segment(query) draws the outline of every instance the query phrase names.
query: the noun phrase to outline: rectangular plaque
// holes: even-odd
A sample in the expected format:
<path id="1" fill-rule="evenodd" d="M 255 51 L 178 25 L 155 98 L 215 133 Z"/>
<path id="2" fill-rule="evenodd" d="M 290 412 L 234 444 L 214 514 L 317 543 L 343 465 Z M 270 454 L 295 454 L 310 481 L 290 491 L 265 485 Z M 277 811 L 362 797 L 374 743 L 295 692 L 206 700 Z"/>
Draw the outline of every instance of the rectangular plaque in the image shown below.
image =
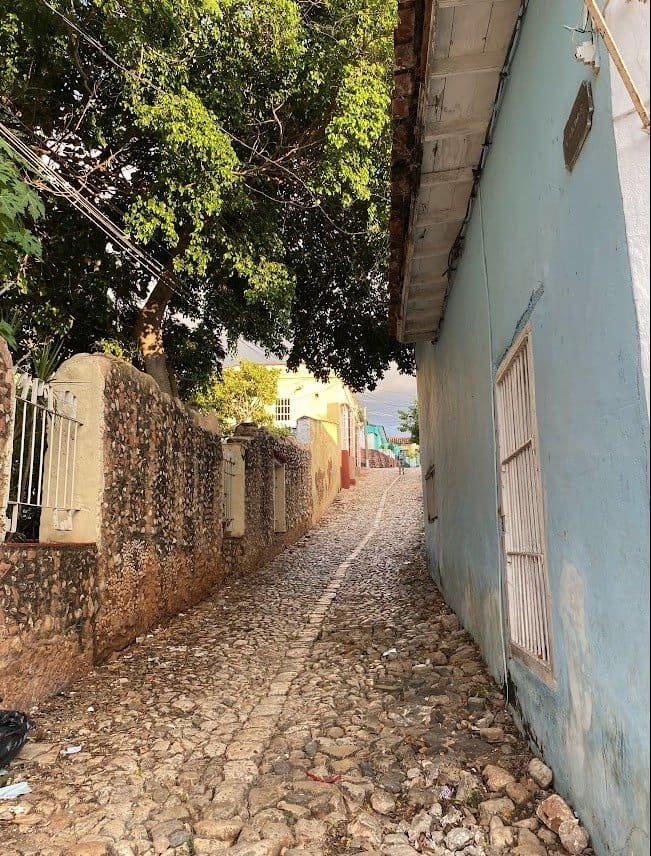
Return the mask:
<path id="1" fill-rule="evenodd" d="M 563 148 L 565 163 L 568 170 L 572 170 L 579 156 L 592 125 L 592 120 L 594 108 L 591 85 L 590 81 L 582 81 L 564 130 L 563 141 Z"/>

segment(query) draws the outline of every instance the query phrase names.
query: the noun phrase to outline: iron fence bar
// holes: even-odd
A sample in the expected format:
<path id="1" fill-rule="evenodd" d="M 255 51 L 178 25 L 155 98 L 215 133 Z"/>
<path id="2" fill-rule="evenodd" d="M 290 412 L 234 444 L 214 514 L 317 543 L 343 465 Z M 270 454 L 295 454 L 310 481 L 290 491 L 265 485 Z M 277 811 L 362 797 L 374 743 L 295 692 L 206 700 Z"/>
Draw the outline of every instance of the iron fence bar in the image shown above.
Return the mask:
<path id="1" fill-rule="evenodd" d="M 4 513 L 8 516 L 10 533 L 17 533 L 21 520 L 21 509 L 60 508 L 68 512 L 78 510 L 75 501 L 78 431 L 82 423 L 77 417 L 77 397 L 66 389 L 59 399 L 51 385 L 20 371 L 16 371 L 16 405 L 13 419 L 15 439 L 13 449 L 11 472 L 11 488 Z M 52 481 L 56 479 L 54 497 Z"/>

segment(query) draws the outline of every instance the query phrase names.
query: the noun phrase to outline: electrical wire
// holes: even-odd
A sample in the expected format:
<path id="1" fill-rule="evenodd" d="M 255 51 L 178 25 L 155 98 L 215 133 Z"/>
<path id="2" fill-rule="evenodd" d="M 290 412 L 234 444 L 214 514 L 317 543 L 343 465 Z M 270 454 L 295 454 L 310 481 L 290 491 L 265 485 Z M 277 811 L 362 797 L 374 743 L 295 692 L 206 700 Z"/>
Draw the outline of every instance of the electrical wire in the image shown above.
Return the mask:
<path id="1" fill-rule="evenodd" d="M 4 123 L 0 122 L 0 136 L 13 154 L 27 169 L 44 181 L 50 191 L 66 200 L 96 226 L 136 264 L 158 282 L 162 281 L 191 308 L 200 313 L 200 309 L 194 297 L 183 291 L 174 277 L 161 263 L 132 241 L 120 227 L 100 210 L 92 201 L 88 199 L 61 174 L 46 163 Z M 55 164 L 54 158 L 49 159 Z"/>
<path id="2" fill-rule="evenodd" d="M 40 158 L 12 131 L 4 123 L 0 122 L 0 136 L 18 159 L 32 172 L 34 172 L 46 181 L 48 185 L 66 199 L 104 232 L 106 236 L 113 240 L 135 261 L 154 277 L 159 278 L 168 275 L 163 266 L 134 244 L 118 226 L 62 176 Z"/>
<path id="3" fill-rule="evenodd" d="M 52 157 L 52 152 L 58 154 L 56 148 L 59 144 L 58 140 L 47 138 L 37 133 L 12 112 L 6 104 L 0 103 L 0 109 L 5 111 L 11 122 L 15 125 L 19 125 L 22 136 L 29 135 L 32 146 L 32 153 L 36 154 L 34 147 L 47 150 L 47 156 L 51 162 L 56 164 L 56 175 L 65 178 L 71 183 L 75 181 L 80 183 L 83 190 L 88 189 L 95 198 L 106 197 L 112 188 L 98 186 L 88 174 L 77 174 L 67 168 L 67 161 L 64 161 L 66 167 Z M 125 220 L 126 214 L 110 197 L 102 199 L 106 206 L 117 214 L 121 221 Z M 172 257 L 170 250 L 158 241 L 150 242 L 159 253 L 165 256 L 171 261 Z M 182 292 L 177 284 L 173 291 L 195 309 L 199 308 L 193 302 L 194 298 Z M 62 195 L 51 186 L 46 189 L 57 195 Z M 50 142 L 55 148 L 49 149 Z M 38 162 L 43 163 L 40 157 Z M 80 192 L 78 187 L 76 192 Z"/>

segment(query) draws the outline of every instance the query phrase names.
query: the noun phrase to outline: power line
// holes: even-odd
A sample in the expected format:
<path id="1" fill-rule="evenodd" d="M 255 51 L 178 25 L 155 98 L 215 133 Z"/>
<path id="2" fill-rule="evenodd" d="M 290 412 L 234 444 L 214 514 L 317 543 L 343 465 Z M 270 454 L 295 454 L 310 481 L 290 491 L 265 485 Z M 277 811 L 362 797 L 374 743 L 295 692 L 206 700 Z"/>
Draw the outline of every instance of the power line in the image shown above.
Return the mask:
<path id="1" fill-rule="evenodd" d="M 102 199 L 106 206 L 117 214 L 123 223 L 126 218 L 125 212 L 113 199 L 113 191 L 117 192 L 117 186 L 110 187 L 98 185 L 92 174 L 92 169 L 87 173 L 79 173 L 68 167 L 69 162 L 64 153 L 61 152 L 60 147 L 62 140 L 44 136 L 27 125 L 4 104 L 0 103 L 0 109 L 4 110 L 10 118 L 11 122 L 20 126 L 22 136 L 29 135 L 32 151 L 41 149 L 56 166 L 56 174 L 79 183 L 77 192 L 89 190 L 93 197 Z M 171 259 L 171 251 L 158 240 L 148 242 L 154 245 L 155 249 Z M 63 166 L 60 161 L 52 159 L 52 151 L 65 158 Z M 189 300 L 188 295 L 180 295 L 185 297 Z"/>
<path id="2" fill-rule="evenodd" d="M 97 227 L 138 265 L 158 281 L 164 281 L 175 294 L 183 299 L 194 309 L 198 311 L 198 307 L 189 296 L 181 291 L 172 275 L 164 266 L 131 240 L 126 233 L 58 172 L 46 163 L 4 123 L 0 122 L 0 136 L 16 158 L 46 183 L 51 191 L 64 198 Z"/>
<path id="3" fill-rule="evenodd" d="M 72 185 L 47 164 L 42 161 L 27 145 L 4 124 L 0 121 L 0 135 L 16 157 L 49 184 L 55 190 L 92 221 L 109 237 L 117 243 L 132 259 L 136 261 L 153 276 L 160 278 L 166 273 L 162 265 L 131 242 L 123 231 L 96 207 L 91 201 L 87 199 Z"/>

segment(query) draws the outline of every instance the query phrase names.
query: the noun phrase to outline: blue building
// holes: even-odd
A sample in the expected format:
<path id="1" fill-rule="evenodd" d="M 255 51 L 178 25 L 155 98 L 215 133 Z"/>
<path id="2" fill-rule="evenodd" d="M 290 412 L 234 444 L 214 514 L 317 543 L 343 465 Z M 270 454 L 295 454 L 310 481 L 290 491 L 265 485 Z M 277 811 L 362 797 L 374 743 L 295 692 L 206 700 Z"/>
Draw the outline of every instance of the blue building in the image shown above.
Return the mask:
<path id="1" fill-rule="evenodd" d="M 393 203 L 391 236 L 392 326 L 400 341 L 416 343 L 427 552 L 431 574 L 479 647 L 534 746 L 554 771 L 556 789 L 573 803 L 590 833 L 597 854 L 637 855 L 649 852 L 649 139 L 644 105 L 649 99 L 649 5 L 610 0 L 606 23 L 612 36 L 603 41 L 600 14 L 578 0 L 498 0 L 472 4 L 421 0 L 400 5 L 394 109 Z M 626 67 L 613 63 L 615 43 Z"/>

